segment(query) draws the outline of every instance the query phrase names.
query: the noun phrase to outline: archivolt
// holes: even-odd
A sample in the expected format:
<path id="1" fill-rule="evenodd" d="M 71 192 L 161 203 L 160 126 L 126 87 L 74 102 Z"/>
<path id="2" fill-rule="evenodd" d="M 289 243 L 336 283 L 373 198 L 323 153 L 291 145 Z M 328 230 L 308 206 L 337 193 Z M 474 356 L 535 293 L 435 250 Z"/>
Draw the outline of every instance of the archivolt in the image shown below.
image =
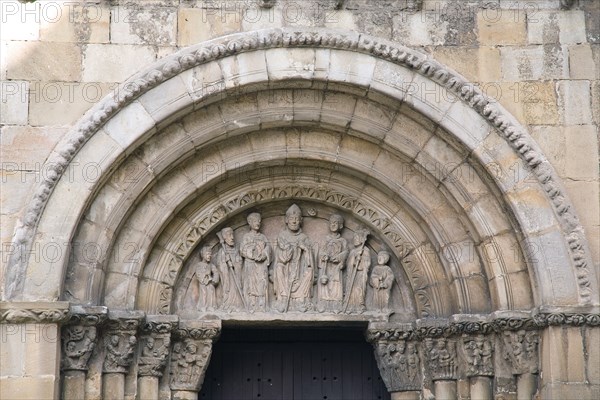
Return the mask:
<path id="1" fill-rule="evenodd" d="M 32 244 L 71 243 L 76 232 L 87 229 L 82 218 L 99 194 L 111 188 L 105 182 L 118 165 L 158 131 L 195 109 L 204 114 L 203 118 L 196 117 L 212 136 L 198 135 L 204 145 L 231 132 L 236 134 L 277 126 L 281 113 L 264 107 L 258 114 L 221 103 L 219 115 L 207 110 L 208 105 L 241 90 L 251 92 L 267 88 L 306 87 L 354 94 L 360 97 L 348 120 L 343 110 L 327 109 L 316 118 L 310 102 L 295 98 L 287 115 L 288 122 L 303 121 L 326 128 L 344 126 L 372 142 L 398 141 L 389 146 L 406 158 L 418 160 L 419 154 L 438 153 L 442 158 L 450 142 L 475 165 L 481 175 L 485 170 L 495 186 L 489 190 L 511 210 L 525 241 L 546 257 L 528 260 L 529 272 L 533 275 L 537 303 L 554 305 L 597 302 L 592 296 L 596 282 L 588 266 L 590 258 L 583 232 L 555 173 L 526 131 L 497 104 L 492 102 L 462 78 L 424 55 L 392 43 L 365 35 L 316 30 L 312 31 L 274 29 L 233 35 L 186 49 L 164 60 L 128 81 L 117 96 L 107 98 L 91 110 L 61 142 L 47 162 L 53 171 L 39 187 L 23 222 L 15 234 L 15 245 L 24 250 L 10 259 L 6 295 L 11 299 L 56 299 L 61 293 L 69 256 L 49 262 L 28 257 Z M 386 135 L 386 129 L 372 117 L 383 107 L 371 107 L 366 99 L 389 105 L 392 111 L 397 110 L 396 102 L 402 102 L 442 128 L 422 146 L 406 145 L 402 135 Z M 64 170 L 75 166 L 74 159 L 81 165 L 95 161 L 104 171 L 99 180 L 74 183 L 65 178 Z M 202 148 L 194 137 L 148 166 L 167 173 L 173 160 Z M 533 172 L 537 183 L 513 181 L 505 172 L 516 167 Z M 456 95 L 458 102 L 443 96 L 421 96 L 422 85 Z M 136 181 L 141 193 L 147 191 L 158 177 L 151 173 Z M 116 225 L 135 208 L 133 202 L 112 217 Z M 113 196 L 127 205 L 127 197 Z M 476 224 L 477 217 L 472 215 L 469 224 Z M 460 198 L 460 193 L 452 193 L 453 201 Z M 149 249 L 152 239 L 148 238 L 145 249 Z M 441 231 L 431 228 L 433 236 Z M 104 281 L 100 276 L 93 284 Z M 469 190 L 467 184 L 459 190 Z M 25 280 L 26 276 L 39 278 Z"/>

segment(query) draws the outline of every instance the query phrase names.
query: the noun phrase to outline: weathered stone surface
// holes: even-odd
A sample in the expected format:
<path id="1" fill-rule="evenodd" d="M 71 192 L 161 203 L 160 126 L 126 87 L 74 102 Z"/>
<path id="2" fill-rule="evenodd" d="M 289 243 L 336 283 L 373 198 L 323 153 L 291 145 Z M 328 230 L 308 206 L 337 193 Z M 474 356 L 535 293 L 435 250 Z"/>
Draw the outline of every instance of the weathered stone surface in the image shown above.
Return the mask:
<path id="1" fill-rule="evenodd" d="M 156 59 L 156 54 L 150 47 L 131 45 L 103 44 L 89 44 L 85 49 L 83 56 L 83 63 L 82 82 L 122 82 L 135 72 L 139 70 L 141 65 L 146 65 L 152 62 Z"/>
<path id="2" fill-rule="evenodd" d="M 12 80 L 17 79 L 36 81 L 62 81 L 73 82 L 80 81 L 82 76 L 82 50 L 74 44 L 70 43 L 37 42 L 33 41 L 21 42 L 13 41 L 8 43 L 7 53 L 4 57 L 8 57 L 7 66 L 7 78 Z M 59 57 L 55 56 L 58 54 L 62 55 Z"/>
<path id="3" fill-rule="evenodd" d="M 29 114 L 29 81 L 18 81 L 12 80 L 10 81 L 4 81 L 0 82 L 0 96 L 2 96 L 2 101 L 0 104 L 0 120 L 2 124 L 11 125 L 27 125 Z"/>
<path id="4" fill-rule="evenodd" d="M 44 41 L 53 42 L 96 43 L 108 43 L 110 37 L 109 33 L 110 13 L 110 9 L 101 4 L 79 4 L 67 2 L 63 4 L 55 3 L 58 8 L 55 15 L 48 15 L 49 18 L 42 18 L 40 25 L 40 39 Z"/>
<path id="5" fill-rule="evenodd" d="M 175 45 L 177 33 L 177 9 L 173 7 L 162 6 L 147 7 L 146 5 L 142 6 L 133 3 L 111 8 L 111 19 L 110 23 L 111 43 L 138 44 L 163 45 Z"/>
<path id="6" fill-rule="evenodd" d="M 496 10 L 484 9 L 477 14 L 478 39 L 481 45 L 521 45 L 525 43 L 527 39 L 526 28 L 527 28 L 524 13 L 494 9 Z"/>
<path id="7" fill-rule="evenodd" d="M 592 119 L 591 110 L 591 106 L 590 81 L 558 81 L 557 87 L 559 111 L 562 122 L 566 125 L 575 125 L 586 124 Z"/>

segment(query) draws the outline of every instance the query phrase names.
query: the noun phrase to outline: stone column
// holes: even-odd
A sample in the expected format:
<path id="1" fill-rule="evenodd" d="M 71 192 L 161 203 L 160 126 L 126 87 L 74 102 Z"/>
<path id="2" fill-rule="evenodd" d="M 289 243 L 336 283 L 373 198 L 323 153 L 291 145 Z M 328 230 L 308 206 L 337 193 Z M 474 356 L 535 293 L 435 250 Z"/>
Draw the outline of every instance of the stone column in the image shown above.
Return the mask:
<path id="1" fill-rule="evenodd" d="M 163 375 L 164 370 L 170 352 L 171 332 L 177 325 L 178 317 L 174 315 L 157 315 L 153 316 L 147 316 L 142 330 L 140 354 L 138 360 L 138 389 L 137 400 L 159 400 L 159 380 Z"/>
<path id="2" fill-rule="evenodd" d="M 67 323 L 62 327 L 62 355 L 61 359 L 62 381 L 62 398 L 66 400 L 77 400 L 85 398 L 85 381 L 88 368 L 88 362 L 95 347 L 97 342 L 97 327 L 106 320 L 107 314 L 107 307 L 93 307 L 71 306 L 71 316 Z"/>
<path id="3" fill-rule="evenodd" d="M 465 362 L 465 372 L 470 382 L 470 395 L 471 399 L 488 400 L 493 399 L 494 354 L 494 342 L 489 335 L 479 334 L 463 334 L 462 339 L 461 347 Z"/>
<path id="4" fill-rule="evenodd" d="M 511 367 L 511 373 L 516 376 L 517 382 L 517 400 L 531 400 L 537 390 L 537 377 L 539 370 L 538 352 L 539 336 L 538 331 L 524 330 L 503 332 L 503 336 L 504 357 L 508 360 Z"/>
<path id="5" fill-rule="evenodd" d="M 141 321 L 145 313 L 138 311 L 109 311 L 106 331 L 104 335 L 105 357 L 103 365 L 102 392 L 102 398 L 106 400 L 120 400 L 124 399 L 125 391 L 125 376 L 128 372 L 131 365 L 136 348 L 137 342 L 137 331 Z"/>
<path id="6" fill-rule="evenodd" d="M 371 323 L 367 331 L 367 339 L 374 347 L 376 360 L 383 380 L 393 399 L 419 399 L 423 381 L 418 342 L 412 340 L 412 326 L 408 324 L 383 325 Z"/>
<path id="7" fill-rule="evenodd" d="M 213 343 L 218 339 L 221 331 L 221 320 L 191 321 L 180 321 L 178 329 L 175 332 L 175 340 L 171 354 L 170 365 L 170 385 L 173 400 L 196 400 L 203 383 L 206 370 L 210 361 Z"/>
<path id="8" fill-rule="evenodd" d="M 427 360 L 427 370 L 434 384 L 434 392 L 436 400 L 453 400 L 457 399 L 457 360 L 456 343 L 452 340 L 445 338 L 439 338 L 435 339 L 429 338 L 425 338 L 423 345 L 423 353 Z"/>

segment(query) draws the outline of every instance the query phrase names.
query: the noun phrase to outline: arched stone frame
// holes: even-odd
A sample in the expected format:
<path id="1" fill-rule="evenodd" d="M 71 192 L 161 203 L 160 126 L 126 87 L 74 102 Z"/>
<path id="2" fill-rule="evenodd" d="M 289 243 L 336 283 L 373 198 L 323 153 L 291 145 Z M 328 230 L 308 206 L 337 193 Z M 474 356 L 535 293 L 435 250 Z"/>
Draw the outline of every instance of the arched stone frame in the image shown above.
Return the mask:
<path id="1" fill-rule="evenodd" d="M 210 141 L 228 133 L 227 139 L 269 128 L 286 129 L 298 126 L 341 134 L 354 134 L 367 144 L 388 145 L 397 159 L 411 155 L 415 143 L 398 136 L 395 144 L 386 143 L 386 132 L 394 131 L 371 114 L 386 105 L 393 111 L 403 107 L 422 116 L 439 129 L 428 140 L 430 153 L 418 147 L 416 152 L 434 157 L 437 147 L 445 155 L 453 148 L 471 162 L 478 175 L 489 177 L 489 195 L 509 210 L 524 244 L 535 243 L 539 252 L 550 257 L 526 262 L 533 286 L 531 291 L 534 305 L 597 304 L 597 284 L 582 230 L 555 173 L 524 129 L 497 104 L 491 102 L 459 76 L 417 52 L 369 36 L 327 31 L 267 30 L 222 38 L 183 51 L 162 61 L 124 85 L 117 98 L 108 98 L 89 112 L 55 150 L 47 163 L 51 171 L 38 190 L 24 222 L 15 235 L 15 245 L 24 251 L 10 261 L 6 295 L 12 300 L 54 300 L 65 295 L 64 279 L 69 263 L 68 247 L 85 226 L 83 218 L 86 212 L 97 212 L 93 203 L 111 175 L 143 145 L 152 141 L 157 133 L 172 129 L 171 123 L 197 109 L 197 122 L 213 127 L 213 131 L 199 129 L 195 138 L 156 159 L 155 169 L 136 178 L 135 199 L 122 198 L 123 209 L 114 215 L 126 219 L 140 203 L 137 198 L 158 209 L 162 204 L 144 196 L 153 185 L 162 186 L 161 178 L 169 176 L 168 167 L 174 160 L 204 149 L 198 139 Z M 226 98 L 241 94 L 260 96 L 266 89 L 291 90 L 295 99 L 287 109 L 234 112 Z M 348 115 L 334 107 L 320 108 L 321 118 L 315 121 L 313 101 L 302 103 L 303 94 L 325 88 L 335 96 L 355 96 L 363 102 Z M 103 303 L 112 284 L 105 285 L 103 276 L 78 281 L 79 276 L 74 274 L 75 281 L 89 285 L 85 296 L 72 298 L 91 304 Z M 495 300 L 481 311 L 464 306 L 424 314 L 422 306 L 417 316 L 445 316 L 461 312 L 487 312 L 498 309 L 531 308 L 526 305 Z M 61 258 L 52 262 L 27 257 L 32 246 L 46 247 L 56 243 L 66 245 Z M 132 297 L 125 297 L 125 302 L 110 304 L 116 308 L 139 308 L 137 289 L 146 290 L 137 280 L 144 274 L 129 272 Z M 86 181 L 81 172 L 90 161 L 103 169 L 99 179 Z M 180 199 L 166 215 L 172 215 L 201 187 L 195 184 L 192 192 L 180 191 L 173 199 Z M 290 152 L 286 142 L 286 151 L 279 154 L 278 159 L 309 159 L 318 153 L 318 146 L 311 153 Z M 468 195 L 468 185 L 457 185 L 443 193 L 456 204 L 462 190 Z M 141 235 L 138 242 L 149 261 L 154 239 Z M 510 180 L 505 172 L 516 165 L 522 176 L 533 176 L 525 182 Z M 115 248 L 114 233 L 125 234 L 118 219 L 113 232 L 104 239 L 111 251 Z M 377 183 L 389 188 L 394 183 L 385 181 L 385 168 L 372 174 L 378 177 Z M 220 109 L 220 121 L 210 124 L 208 107 Z M 100 263 L 99 274 L 129 267 L 123 264 L 110 271 L 110 263 Z M 195 73 L 200 80 L 200 92 L 186 81 Z M 430 220 L 429 234 L 435 236 L 444 230 Z M 147 290 L 146 298 L 160 299 L 160 290 Z M 361 170 L 359 166 L 347 162 L 339 165 L 350 171 Z M 186 258 L 200 238 L 193 238 L 182 259 Z M 443 94 L 431 97 L 421 91 L 421 86 Z M 425 259 L 421 258 L 411 266 L 422 271 Z M 150 312 L 161 311 L 154 305 L 141 307 Z M 403 200 L 402 191 L 388 199 Z M 527 280 L 518 287 L 529 291 Z M 466 225 L 478 225 L 474 216 Z M 261 160 L 245 160 L 246 166 Z M 494 207 L 483 207 L 483 215 Z M 156 232 L 167 231 L 162 224 Z M 356 149 L 352 156 L 359 155 L 362 149 Z M 363 120 L 360 106 L 368 117 Z M 426 170 L 419 176 L 431 177 Z M 416 208 L 417 202 L 405 202 Z M 280 123 L 279 114 L 287 115 Z M 380 104 L 373 109 L 371 101 Z M 155 145 L 162 143 L 157 135 Z"/>
<path id="2" fill-rule="evenodd" d="M 507 200 L 522 229 L 524 237 L 539 244 L 541 252 L 554 255 L 552 265 L 545 263 L 532 266 L 537 288 L 545 293 L 537 300 L 544 304 L 586 304 L 598 302 L 593 296 L 597 282 L 590 268 L 590 257 L 582 229 L 553 169 L 521 126 L 497 104 L 493 103 L 460 76 L 419 53 L 376 38 L 347 32 L 287 30 L 276 29 L 234 35 L 184 50 L 131 79 L 114 98 L 107 98 L 91 110 L 57 147 L 47 161 L 52 171 L 36 192 L 33 202 L 15 236 L 15 243 L 24 250 L 10 260 L 6 295 L 10 299 L 56 299 L 59 295 L 68 258 L 65 251 L 60 259 L 47 265 L 27 257 L 32 244 L 69 243 L 79 220 L 95 189 L 95 182 L 78 185 L 67 181 L 63 173 L 73 158 L 98 161 L 106 174 L 111 166 L 162 127 L 194 108 L 205 106 L 204 99 L 215 99 L 211 84 L 223 82 L 222 93 L 243 87 L 268 85 L 272 88 L 290 79 L 326 83 L 328 87 L 350 88 L 360 94 L 375 98 L 386 95 L 408 104 L 446 129 L 461 146 L 474 153 L 484 168 L 510 154 L 493 154 L 476 151 L 491 128 L 510 145 L 512 156 L 518 156 L 535 176 L 536 183 L 530 185 L 554 212 L 549 216 L 554 232 L 535 238 L 531 235 L 539 230 L 528 216 L 531 212 L 525 199 L 517 197 Z M 460 101 L 451 102 L 444 95 L 432 100 L 425 95 L 411 93 L 411 88 L 429 84 L 458 96 Z M 198 64 L 210 93 L 187 87 L 181 78 Z M 37 287 L 35 279 L 24 282 L 24 276 L 44 276 L 46 292 Z M 517 185 L 509 186 L 492 174 L 499 189 L 505 193 Z M 101 142 L 106 144 L 106 152 L 100 155 L 97 149 Z M 211 74 L 223 69 L 222 75 L 211 81 Z M 96 148 L 88 157 L 86 149 Z M 265 50 L 270 54 L 262 62 Z M 351 54 L 352 64 L 346 63 Z"/>

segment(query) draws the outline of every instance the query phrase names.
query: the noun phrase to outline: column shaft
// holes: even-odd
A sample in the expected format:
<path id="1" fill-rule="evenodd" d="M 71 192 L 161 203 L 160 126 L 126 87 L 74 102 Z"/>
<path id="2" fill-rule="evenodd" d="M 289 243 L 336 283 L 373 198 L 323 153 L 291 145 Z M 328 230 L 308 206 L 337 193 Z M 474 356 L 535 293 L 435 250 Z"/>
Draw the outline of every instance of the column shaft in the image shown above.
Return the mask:
<path id="1" fill-rule="evenodd" d="M 403 392 L 397 392 L 391 393 L 391 400 L 419 400 L 420 398 L 420 391 L 405 391 Z"/>
<path id="2" fill-rule="evenodd" d="M 537 375 L 529 373 L 525 373 L 517 377 L 517 400 L 531 400 L 536 392 L 537 388 Z"/>
<path id="3" fill-rule="evenodd" d="M 471 387 L 471 399 L 484 400 L 493 400 L 492 378 L 485 376 L 477 376 L 470 379 Z"/>
<path id="4" fill-rule="evenodd" d="M 456 381 L 452 380 L 439 380 L 434 382 L 434 386 L 435 398 L 437 400 L 457 400 L 457 385 Z"/>
<path id="5" fill-rule="evenodd" d="M 79 400 L 85 398 L 85 379 L 86 375 L 84 371 L 63 371 L 62 396 L 63 400 Z"/>
<path id="6" fill-rule="evenodd" d="M 138 393 L 137 400 L 159 400 L 159 378 L 152 376 L 143 376 L 138 378 Z"/>
<path id="7" fill-rule="evenodd" d="M 124 400 L 124 395 L 125 375 L 121 373 L 104 373 L 103 377 L 103 381 L 102 396 L 103 400 Z"/>

